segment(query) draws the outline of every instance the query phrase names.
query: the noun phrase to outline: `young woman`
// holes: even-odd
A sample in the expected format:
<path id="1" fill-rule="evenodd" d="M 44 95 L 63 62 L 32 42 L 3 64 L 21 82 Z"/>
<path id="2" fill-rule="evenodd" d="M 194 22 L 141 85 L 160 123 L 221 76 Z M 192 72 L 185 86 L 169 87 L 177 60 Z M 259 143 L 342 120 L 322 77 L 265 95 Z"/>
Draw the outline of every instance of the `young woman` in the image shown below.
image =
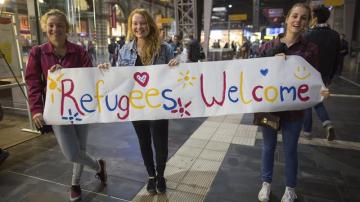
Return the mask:
<path id="1" fill-rule="evenodd" d="M 315 67 L 317 64 L 318 50 L 315 44 L 305 41 L 302 35 L 307 29 L 309 25 L 311 14 L 309 6 L 302 3 L 298 3 L 293 6 L 288 13 L 285 21 L 286 29 L 285 34 L 267 43 L 261 48 L 260 52 L 262 56 L 274 56 L 274 55 L 286 57 L 285 55 L 297 55 L 301 56 Z M 281 201 L 284 202 L 293 202 L 297 197 L 295 191 L 297 180 L 298 159 L 297 152 L 297 145 L 303 122 L 303 110 L 297 111 L 287 111 L 271 113 L 281 118 L 280 119 L 285 159 L 285 180 L 286 188 Z M 263 134 L 262 163 L 261 175 L 263 183 L 258 196 L 259 201 L 269 201 L 273 171 L 274 157 L 277 141 L 277 131 L 271 128 L 260 126 Z M 321 91 L 320 94 L 327 97 L 329 93 L 327 89 Z M 258 114 L 254 114 L 256 119 Z"/>
<path id="2" fill-rule="evenodd" d="M 170 67 L 178 64 L 178 63 L 174 56 L 172 49 L 167 43 L 163 43 L 160 37 L 159 31 L 154 21 L 146 10 L 142 9 L 134 9 L 128 17 L 128 23 L 127 44 L 124 45 L 119 52 L 116 64 L 116 66 L 142 66 L 158 64 L 169 64 Z M 141 152 L 149 177 L 147 187 L 147 191 L 152 194 L 166 192 L 166 184 L 164 174 L 168 153 L 168 120 L 145 120 L 143 121 L 133 121 L 132 123 L 135 129 L 139 141 Z M 153 154 L 152 145 L 153 143 L 156 156 L 156 167 L 153 158 Z M 107 69 L 107 64 L 102 64 L 97 67 L 104 69 Z"/>
<path id="3" fill-rule="evenodd" d="M 70 28 L 66 15 L 61 11 L 56 9 L 52 9 L 41 17 L 41 25 L 42 29 L 46 34 L 48 39 L 47 43 L 35 47 L 31 49 L 27 66 L 25 79 L 28 89 L 30 109 L 33 116 L 33 121 L 37 128 L 42 128 L 44 125 L 43 112 L 44 106 L 43 97 L 45 97 L 47 74 L 48 70 L 53 72 L 61 68 L 84 67 L 92 67 L 91 59 L 83 48 L 66 40 Z M 73 167 L 72 184 L 70 194 L 70 201 L 77 201 L 81 199 L 80 178 L 85 165 L 96 171 L 96 176 L 100 179 L 102 183 L 106 184 L 107 177 L 104 160 L 96 160 L 86 153 L 86 144 L 88 129 L 88 125 L 53 125 L 53 130 L 57 140 L 63 153 L 67 159 L 74 163 Z"/>

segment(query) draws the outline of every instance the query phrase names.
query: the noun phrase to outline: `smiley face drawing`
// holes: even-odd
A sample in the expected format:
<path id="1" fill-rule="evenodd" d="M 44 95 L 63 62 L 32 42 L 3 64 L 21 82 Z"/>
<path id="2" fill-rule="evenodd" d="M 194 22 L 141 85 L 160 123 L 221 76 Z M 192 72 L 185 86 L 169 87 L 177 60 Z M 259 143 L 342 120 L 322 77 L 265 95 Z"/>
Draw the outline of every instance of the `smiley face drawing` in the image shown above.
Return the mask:
<path id="1" fill-rule="evenodd" d="M 305 66 L 302 67 L 298 66 L 295 71 L 294 74 L 295 77 L 300 80 L 304 80 L 308 78 L 311 74 L 312 73 L 308 72 Z"/>

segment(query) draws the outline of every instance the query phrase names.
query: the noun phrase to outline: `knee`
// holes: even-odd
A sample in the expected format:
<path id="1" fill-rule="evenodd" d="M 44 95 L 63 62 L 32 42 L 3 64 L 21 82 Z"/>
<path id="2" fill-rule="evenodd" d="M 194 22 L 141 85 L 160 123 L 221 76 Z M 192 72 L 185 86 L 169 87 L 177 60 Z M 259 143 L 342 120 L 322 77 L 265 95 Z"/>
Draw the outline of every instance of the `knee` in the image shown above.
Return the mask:
<path id="1" fill-rule="evenodd" d="M 270 153 L 274 153 L 274 152 L 276 148 L 276 144 L 265 143 L 265 141 L 263 147 L 263 152 Z"/>
<path id="2" fill-rule="evenodd" d="M 291 160 L 292 159 L 293 160 L 297 159 L 297 149 L 291 149 L 287 151 L 286 150 L 285 154 L 287 158 Z"/>
<path id="3" fill-rule="evenodd" d="M 150 148 L 151 150 L 152 146 L 151 148 L 151 142 L 147 141 L 143 141 L 139 140 L 139 144 L 141 148 L 145 148 L 149 149 Z"/>
<path id="4" fill-rule="evenodd" d="M 65 154 L 66 159 L 72 162 L 78 162 L 81 156 L 81 151 L 75 151 L 77 152 L 73 152 Z"/>
<path id="5" fill-rule="evenodd" d="M 167 161 L 168 151 L 167 149 L 163 149 L 165 150 L 157 151 L 156 156 L 160 158 L 161 159 L 166 159 Z"/>

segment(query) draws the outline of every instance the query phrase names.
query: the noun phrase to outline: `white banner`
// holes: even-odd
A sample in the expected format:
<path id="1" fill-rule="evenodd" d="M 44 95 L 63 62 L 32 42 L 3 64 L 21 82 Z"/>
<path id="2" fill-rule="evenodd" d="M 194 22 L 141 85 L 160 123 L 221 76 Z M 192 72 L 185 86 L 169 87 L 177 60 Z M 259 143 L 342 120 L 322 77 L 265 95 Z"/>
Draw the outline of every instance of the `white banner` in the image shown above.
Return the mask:
<path id="1" fill-rule="evenodd" d="M 97 68 L 66 68 L 49 74 L 44 115 L 46 122 L 52 125 L 117 122 L 139 120 L 169 119 L 182 118 L 215 116 L 229 114 L 279 111 L 304 109 L 312 106 L 321 101 L 320 90 L 323 85 L 320 74 L 312 66 L 299 56 L 290 56 L 285 60 L 281 57 L 274 57 L 239 60 L 193 63 L 187 63 L 171 68 L 167 65 L 157 65 L 142 67 L 115 67 L 105 71 L 101 71 Z"/>

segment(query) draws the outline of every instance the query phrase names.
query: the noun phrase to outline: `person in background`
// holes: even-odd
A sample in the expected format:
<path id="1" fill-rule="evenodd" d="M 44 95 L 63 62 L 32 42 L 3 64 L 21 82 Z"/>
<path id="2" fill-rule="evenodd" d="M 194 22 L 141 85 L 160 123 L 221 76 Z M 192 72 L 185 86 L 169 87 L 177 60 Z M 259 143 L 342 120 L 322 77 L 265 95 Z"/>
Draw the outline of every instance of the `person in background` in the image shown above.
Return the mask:
<path id="1" fill-rule="evenodd" d="M 322 6 L 317 6 L 312 9 L 313 27 L 305 34 L 305 38 L 309 41 L 317 45 L 319 53 L 319 64 L 315 66 L 313 65 L 320 73 L 323 81 L 326 86 L 330 85 L 335 74 L 339 64 L 340 48 L 340 39 L 339 35 L 336 31 L 332 30 L 326 22 L 330 16 L 330 12 L 328 8 L 321 5 Z M 326 137 L 329 142 L 335 139 L 335 132 L 333 124 L 330 120 L 328 113 L 322 101 L 313 107 L 319 118 L 322 123 L 322 125 L 326 130 Z M 310 139 L 312 138 L 311 130 L 312 132 L 312 108 L 308 108 L 305 112 L 303 131 L 303 137 Z"/>
<path id="2" fill-rule="evenodd" d="M 214 40 L 212 47 L 215 48 L 221 48 L 220 45 L 220 39 L 219 39 L 215 41 Z"/>
<path id="3" fill-rule="evenodd" d="M 124 44 L 125 46 L 125 36 L 120 36 L 120 40 L 117 41 L 118 46 L 116 47 L 120 50 L 123 46 Z"/>
<path id="4" fill-rule="evenodd" d="M 340 37 L 341 41 L 340 42 L 340 51 L 339 64 L 338 71 L 338 75 L 341 75 L 343 70 L 344 61 L 344 57 L 348 54 L 348 48 L 349 50 L 348 43 L 345 39 L 345 34 L 341 34 Z"/>
<path id="5" fill-rule="evenodd" d="M 160 27 L 159 30 L 159 35 L 162 42 L 166 42 L 167 38 L 166 32 L 165 32 L 164 28 Z"/>
<path id="6" fill-rule="evenodd" d="M 48 42 L 38 46 L 36 46 L 31 49 L 25 75 L 25 80 L 27 85 L 30 109 L 34 123 L 37 128 L 42 128 L 45 123 L 43 117 L 44 106 L 43 97 L 45 97 L 47 79 L 42 79 L 47 77 L 48 71 L 53 72 L 62 68 L 89 67 L 93 66 L 90 58 L 84 48 L 67 40 L 67 36 L 70 26 L 66 16 L 62 11 L 55 9 L 51 9 L 41 17 L 41 25 L 42 31 L 46 32 Z M 107 180 L 105 161 L 101 159 L 96 160 L 86 152 L 86 143 L 88 131 L 88 124 L 82 124 L 80 125 L 56 125 L 52 126 L 56 138 L 61 150 L 66 158 L 73 163 L 73 168 L 70 195 L 70 201 L 77 201 L 81 200 L 80 178 L 83 171 L 84 165 L 96 171 L 96 175 L 104 185 Z"/>
<path id="7" fill-rule="evenodd" d="M 188 58 L 190 62 L 198 62 L 201 58 L 201 46 L 199 42 L 195 39 L 193 34 L 189 34 L 189 39 L 190 39 L 188 47 Z"/>
<path id="8" fill-rule="evenodd" d="M 231 44 L 231 48 L 235 54 L 237 47 L 237 46 L 234 40 L 233 42 L 232 40 Z"/>
<path id="9" fill-rule="evenodd" d="M 240 57 L 244 59 L 248 58 L 249 56 L 251 43 L 245 38 L 244 37 L 244 42 L 241 47 L 240 50 Z"/>
<path id="10" fill-rule="evenodd" d="M 171 46 L 175 56 L 179 54 L 183 51 L 183 47 L 181 41 L 181 37 L 178 35 L 174 35 L 172 38 L 170 45 Z"/>
<path id="11" fill-rule="evenodd" d="M 90 40 L 89 39 L 87 49 L 88 53 L 91 58 L 92 64 L 96 64 L 97 62 L 96 54 L 96 50 L 94 45 L 92 41 Z"/>
<path id="12" fill-rule="evenodd" d="M 273 56 L 284 57 L 285 60 L 287 55 L 297 55 L 302 57 L 308 62 L 314 66 L 317 66 L 318 54 L 318 50 L 316 45 L 310 42 L 307 42 L 302 36 L 309 25 L 311 14 L 310 8 L 307 4 L 297 3 L 292 6 L 287 15 L 285 21 L 286 31 L 283 37 L 274 39 L 260 48 L 260 57 Z M 300 134 L 303 122 L 303 110 L 298 110 L 294 111 L 270 112 L 271 115 L 280 118 L 280 129 L 282 133 L 282 139 L 285 162 L 285 183 L 286 187 L 282 197 L 281 202 L 294 202 L 297 197 L 295 190 L 297 183 L 298 160 L 297 147 Z M 271 184 L 273 180 L 274 155 L 277 143 L 277 135 L 278 131 L 272 128 L 263 126 L 259 126 L 262 132 L 263 138 L 261 171 L 262 185 L 258 195 L 258 200 L 264 202 L 270 200 Z M 262 113 L 256 113 L 254 116 L 254 123 L 259 122 L 256 120 L 262 119 Z M 327 89 L 318 92 L 323 96 L 327 96 L 329 92 Z"/>
<path id="13" fill-rule="evenodd" d="M 128 27 L 127 42 L 120 51 L 116 63 L 117 66 L 145 66 L 159 64 L 167 64 L 171 66 L 177 65 L 178 63 L 169 44 L 162 41 L 159 30 L 156 25 L 149 12 L 144 9 L 135 9 L 130 14 L 128 18 Z M 148 182 L 146 188 L 150 194 L 162 193 L 166 192 L 166 181 L 164 177 L 164 173 L 168 156 L 168 120 L 143 120 L 139 121 L 133 121 L 132 123 L 137 134 L 141 152 L 148 175 Z M 109 64 L 99 64 L 98 68 L 103 69 L 107 69 Z M 156 165 L 155 167 L 152 145 L 154 146 Z"/>
<path id="14" fill-rule="evenodd" d="M 108 46 L 109 60 L 110 64 L 114 65 L 115 63 L 116 62 L 114 58 L 115 58 L 115 52 L 117 45 L 118 44 L 114 41 L 116 40 L 114 36 L 112 39 L 111 37 L 111 41 L 109 45 Z"/>
<path id="15" fill-rule="evenodd" d="M 113 56 L 111 63 L 114 66 L 116 63 L 117 58 L 120 50 L 125 44 L 125 36 L 121 36 L 120 38 L 121 39 L 117 41 L 115 50 Z"/>

